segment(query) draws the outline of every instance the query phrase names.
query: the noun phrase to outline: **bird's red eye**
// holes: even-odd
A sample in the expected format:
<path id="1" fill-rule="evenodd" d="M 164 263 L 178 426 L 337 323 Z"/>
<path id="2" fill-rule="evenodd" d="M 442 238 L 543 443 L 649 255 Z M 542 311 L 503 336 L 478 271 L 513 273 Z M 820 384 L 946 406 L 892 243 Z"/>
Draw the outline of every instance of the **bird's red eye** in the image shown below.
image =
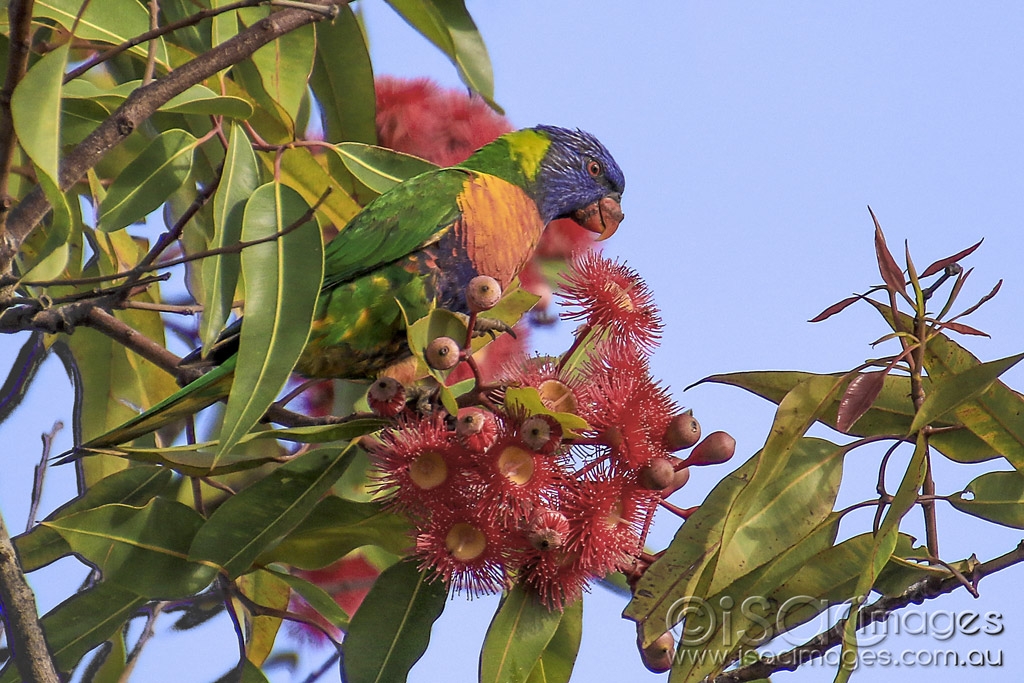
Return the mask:
<path id="1" fill-rule="evenodd" d="M 595 160 L 590 160 L 587 164 L 587 170 L 589 174 L 593 177 L 597 177 L 601 175 L 603 170 L 601 163 Z"/>

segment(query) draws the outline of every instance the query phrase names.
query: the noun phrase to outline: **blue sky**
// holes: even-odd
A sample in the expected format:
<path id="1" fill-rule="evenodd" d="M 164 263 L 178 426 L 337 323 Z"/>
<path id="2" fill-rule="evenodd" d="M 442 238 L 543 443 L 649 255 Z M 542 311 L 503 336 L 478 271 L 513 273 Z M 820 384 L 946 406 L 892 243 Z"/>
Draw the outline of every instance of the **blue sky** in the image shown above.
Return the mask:
<path id="1" fill-rule="evenodd" d="M 774 406 L 739 390 L 709 385 L 681 390 L 710 373 L 763 369 L 846 370 L 884 352 L 869 345 L 887 331 L 875 313 L 858 306 L 821 325 L 805 322 L 829 304 L 878 282 L 867 204 L 873 207 L 899 260 L 906 239 L 919 267 L 985 238 L 983 246 L 965 264 L 976 269 L 961 299 L 967 306 L 1004 278 L 1001 293 L 969 320 L 993 338 L 959 340 L 985 361 L 1024 351 L 1023 193 L 1024 6 L 1018 3 L 882 2 L 484 2 L 468 2 L 495 63 L 496 98 L 517 127 L 545 123 L 584 128 L 602 138 L 626 174 L 625 221 L 604 252 L 628 261 L 650 284 L 666 323 L 664 340 L 653 361 L 654 371 L 699 418 L 706 432 L 722 428 L 738 438 L 738 463 L 763 445 Z M 1004 634 L 939 640 L 921 635 L 887 639 L 881 646 L 893 650 L 1002 650 L 1004 667 L 967 669 L 973 681 L 1001 680 L 1024 671 L 1024 654 L 1011 646 L 1024 632 L 1016 569 L 983 580 L 978 601 L 961 592 L 932 603 L 933 612 L 1001 612 Z M 22 525 L 32 465 L 39 455 L 39 437 L 57 417 L 69 421 L 71 400 L 59 364 L 48 362 L 25 407 L 0 432 L 12 447 L 0 479 L 0 505 L 12 530 Z M 656 680 L 639 665 L 631 623 L 620 619 L 623 598 L 597 589 L 585 602 L 584 641 L 573 680 Z M 438 623 L 428 653 L 409 678 L 416 683 L 475 680 L 478 649 L 496 601 L 454 599 Z M 377 73 L 433 77 L 445 85 L 459 85 L 453 67 L 379 2 L 364 3 Z M 224 621 L 144 654 L 137 680 L 203 680 L 236 657 L 230 626 Z M 939 506 L 942 555 L 953 561 L 973 553 L 984 560 L 1011 549 L 1022 536 L 1011 530 L 998 531 Z M 849 460 L 840 505 L 872 496 L 877 456 L 857 453 Z M 864 666 L 854 680 L 960 681 L 965 671 L 921 667 L 896 669 Z M 60 600 L 72 560 L 32 576 L 44 610 Z M 966 467 L 936 463 L 939 493 L 956 491 L 991 465 Z M 699 471 L 674 501 L 695 505 L 731 465 Z M 831 671 L 809 667 L 775 681 L 831 681 Z M 541 351 L 565 348 L 568 327 L 535 338 Z M 676 524 L 662 516 L 650 544 L 659 548 L 669 541 Z M 44 500 L 44 513 L 69 495 L 57 475 Z M 842 533 L 852 535 L 870 527 L 870 516 L 852 516 Z M 12 357 L 19 340 L 0 337 L 0 358 Z M 1003 378 L 1012 386 L 1024 387 L 1024 372 L 1017 367 Z M 922 536 L 914 514 L 907 530 Z"/>

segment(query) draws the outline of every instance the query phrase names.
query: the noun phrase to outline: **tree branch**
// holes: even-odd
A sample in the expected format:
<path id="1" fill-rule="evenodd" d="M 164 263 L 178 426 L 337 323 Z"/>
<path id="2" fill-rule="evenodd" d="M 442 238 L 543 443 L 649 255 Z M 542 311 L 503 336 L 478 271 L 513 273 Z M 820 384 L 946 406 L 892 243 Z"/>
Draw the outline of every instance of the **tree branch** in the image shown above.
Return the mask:
<path id="1" fill-rule="evenodd" d="M 772 674 L 782 671 L 794 671 L 802 664 L 841 644 L 845 623 L 841 621 L 813 638 L 806 643 L 776 656 L 766 656 L 752 663 L 714 677 L 712 683 L 739 683 L 767 678 Z M 942 579 L 930 578 L 910 587 L 900 595 L 882 598 L 859 611 L 857 625 L 859 630 L 873 623 L 885 620 L 890 613 L 913 604 L 919 604 L 951 592 L 964 585 L 956 575 Z M 1015 549 L 977 566 L 969 574 L 970 582 L 976 586 L 980 579 L 1024 561 L 1024 539 Z"/>
<path id="2" fill-rule="evenodd" d="M 23 680 L 39 683 L 61 683 L 44 637 L 37 613 L 37 609 L 34 595 L 26 580 L 4 521 L 0 516 L 0 610 L 7 632 L 7 636 L 14 662 Z"/>
<path id="3" fill-rule="evenodd" d="M 132 92 L 120 107 L 68 154 L 61 164 L 59 176 L 60 189 L 65 192 L 76 183 L 112 149 L 119 144 L 162 105 L 188 88 L 249 57 L 258 49 L 285 34 L 310 23 L 324 19 L 327 14 L 309 9 L 290 8 L 274 13 L 209 51 L 204 53 L 157 80 Z M 5 273 L 22 243 L 43 219 L 51 208 L 41 189 L 37 187 L 9 212 L 6 234 L 0 234 L 0 273 Z M 341 0 L 313 0 L 313 4 L 332 10 Z"/>
<path id="4" fill-rule="evenodd" d="M 8 15 L 10 30 L 7 69 L 3 87 L 0 91 L 0 244 L 4 241 L 7 214 L 12 204 L 12 199 L 9 194 L 9 179 L 16 147 L 11 104 L 14 89 L 26 73 L 30 51 L 31 21 L 34 2 L 30 0 L 12 0 L 9 6 Z M 6 273 L 9 263 L 0 258 L 0 275 Z"/>

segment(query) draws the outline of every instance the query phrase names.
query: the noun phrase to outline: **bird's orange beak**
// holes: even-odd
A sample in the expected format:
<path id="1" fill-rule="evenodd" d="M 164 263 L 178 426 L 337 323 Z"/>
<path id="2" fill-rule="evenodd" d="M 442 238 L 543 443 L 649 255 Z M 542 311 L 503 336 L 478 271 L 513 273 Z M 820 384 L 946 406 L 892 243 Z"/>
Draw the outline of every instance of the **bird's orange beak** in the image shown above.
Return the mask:
<path id="1" fill-rule="evenodd" d="M 596 241 L 602 241 L 610 237 L 617 229 L 624 216 L 619 201 L 611 196 L 607 196 L 572 213 L 572 219 L 584 228 L 599 235 Z"/>

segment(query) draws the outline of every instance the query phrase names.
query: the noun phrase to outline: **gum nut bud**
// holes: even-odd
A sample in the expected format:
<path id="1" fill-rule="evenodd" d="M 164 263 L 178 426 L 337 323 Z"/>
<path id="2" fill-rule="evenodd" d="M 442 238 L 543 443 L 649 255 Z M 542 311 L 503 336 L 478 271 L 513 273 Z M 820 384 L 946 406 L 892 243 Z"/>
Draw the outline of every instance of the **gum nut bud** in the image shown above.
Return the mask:
<path id="1" fill-rule="evenodd" d="M 501 287 L 497 280 L 487 275 L 478 275 L 470 280 L 466 292 L 467 303 L 471 312 L 477 312 L 491 310 L 499 301 L 502 294 Z"/>
<path id="2" fill-rule="evenodd" d="M 688 481 L 690 477 L 690 471 L 688 467 L 682 467 L 674 472 L 672 487 L 673 491 L 682 488 Z"/>
<path id="3" fill-rule="evenodd" d="M 701 430 L 699 422 L 694 418 L 690 410 L 673 417 L 666 430 L 663 440 L 664 446 L 670 451 L 676 451 L 691 447 L 699 441 L 701 436 Z"/>
<path id="4" fill-rule="evenodd" d="M 638 476 L 639 482 L 645 489 L 656 491 L 660 491 L 673 485 L 676 472 L 672 464 L 668 459 L 661 457 L 654 457 L 647 464 L 640 468 Z"/>
<path id="5" fill-rule="evenodd" d="M 687 466 L 711 465 L 723 463 L 734 457 L 736 444 L 735 439 L 727 433 L 722 431 L 715 431 L 699 443 L 685 460 Z"/>
<path id="6" fill-rule="evenodd" d="M 461 444 L 470 450 L 480 453 L 486 452 L 496 441 L 498 432 L 497 418 L 490 411 L 475 407 L 468 407 L 459 410 L 456 420 L 456 435 Z"/>
<path id="7" fill-rule="evenodd" d="M 449 337 L 439 337 L 430 342 L 426 349 L 425 355 L 427 363 L 433 368 L 439 370 L 448 370 L 456 366 L 460 359 L 460 349 L 456 341 Z"/>
<path id="8" fill-rule="evenodd" d="M 675 653 L 675 642 L 673 634 L 669 631 L 664 633 L 647 647 L 642 647 L 642 631 L 638 623 L 638 647 L 642 661 L 647 669 L 654 673 L 663 673 L 671 669 Z"/>
<path id="9" fill-rule="evenodd" d="M 561 512 L 547 508 L 539 508 L 532 514 L 526 530 L 526 538 L 535 549 L 543 551 L 553 550 L 562 547 L 570 530 L 568 520 Z"/>
<path id="10" fill-rule="evenodd" d="M 551 416 L 540 414 L 527 418 L 523 423 L 520 430 L 522 442 L 529 448 L 539 453 L 550 454 L 554 452 L 561 443 L 563 431 L 560 423 Z"/>
<path id="11" fill-rule="evenodd" d="M 405 406 L 406 391 L 403 385 L 395 379 L 390 377 L 379 377 L 369 388 L 367 398 L 370 407 L 374 413 L 383 417 L 392 417 L 398 414 Z"/>

